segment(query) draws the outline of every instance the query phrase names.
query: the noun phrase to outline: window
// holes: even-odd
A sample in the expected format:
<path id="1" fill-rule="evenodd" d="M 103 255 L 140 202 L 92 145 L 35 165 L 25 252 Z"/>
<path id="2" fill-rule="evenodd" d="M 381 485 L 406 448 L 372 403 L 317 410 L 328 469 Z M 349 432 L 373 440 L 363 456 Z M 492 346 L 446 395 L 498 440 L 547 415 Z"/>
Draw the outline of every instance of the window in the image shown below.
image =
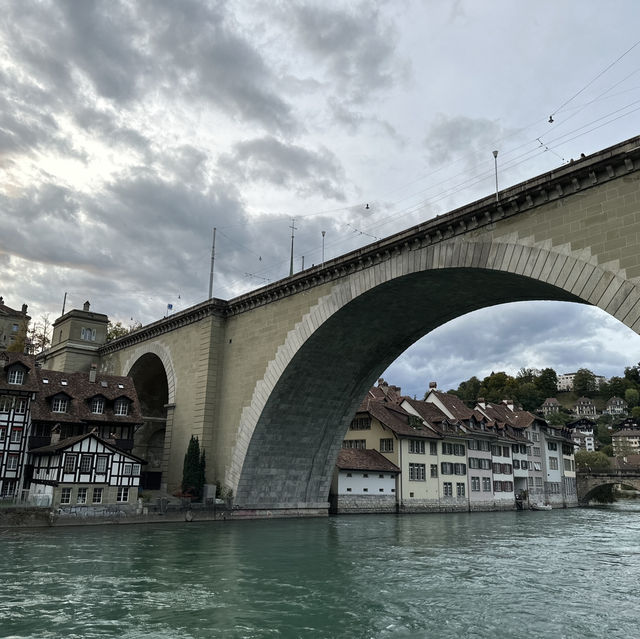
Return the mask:
<path id="1" fill-rule="evenodd" d="M 541 451 L 540 447 L 533 447 L 533 456 L 540 457 L 541 455 Z"/>
<path id="2" fill-rule="evenodd" d="M 19 328 L 19 325 L 15 323 L 13 324 L 12 325 L 12 332 L 18 332 Z"/>
<path id="3" fill-rule="evenodd" d="M 107 462 L 107 457 L 102 455 L 97 457 L 96 462 L 96 467 L 95 472 L 98 474 L 102 474 L 106 472 Z"/>
<path id="4" fill-rule="evenodd" d="M 426 464 L 410 463 L 409 466 L 409 481 L 426 481 Z"/>
<path id="5" fill-rule="evenodd" d="M 99 487 L 94 487 L 93 492 L 93 494 L 92 503 L 97 504 L 101 503 L 102 501 L 103 488 Z"/>
<path id="6" fill-rule="evenodd" d="M 53 399 L 52 406 L 52 412 L 62 413 L 66 413 L 67 411 L 68 402 L 67 398 L 63 397 L 58 397 Z"/>
<path id="7" fill-rule="evenodd" d="M 76 466 L 76 460 L 77 456 L 74 454 L 66 454 L 65 457 L 64 468 L 63 473 L 71 473 L 75 472 Z"/>
<path id="8" fill-rule="evenodd" d="M 430 442 L 430 454 L 433 455 L 437 455 L 437 443 L 435 442 Z"/>
<path id="9" fill-rule="evenodd" d="M 393 443 L 393 438 L 387 438 L 383 439 L 380 439 L 380 446 L 379 451 L 385 453 L 389 453 L 393 452 L 394 448 Z"/>
<path id="10" fill-rule="evenodd" d="M 554 457 L 549 457 L 549 468 L 552 470 L 558 470 L 558 458 Z"/>
<path id="11" fill-rule="evenodd" d="M 16 400 L 15 408 L 15 412 L 18 414 L 25 414 L 27 409 L 27 400 L 24 398 L 20 398 Z"/>
<path id="12" fill-rule="evenodd" d="M 409 453 L 418 454 L 425 454 L 425 442 L 421 440 L 409 440 Z"/>
<path id="13" fill-rule="evenodd" d="M 10 439 L 11 443 L 20 443 L 22 439 L 22 428 L 15 428 L 15 427 L 11 429 Z"/>
<path id="14" fill-rule="evenodd" d="M 532 433 L 532 439 L 534 442 L 538 442 L 539 440 L 539 433 Z"/>
<path id="15" fill-rule="evenodd" d="M 491 492 L 491 479 L 483 476 L 482 480 L 483 492 Z"/>
<path id="16" fill-rule="evenodd" d="M 502 473 L 505 474 L 512 474 L 512 468 L 511 464 L 502 464 Z"/>
<path id="17" fill-rule="evenodd" d="M 466 464 L 459 463 L 455 463 L 454 466 L 454 474 L 457 475 L 466 475 Z"/>
<path id="18" fill-rule="evenodd" d="M 557 443 L 555 442 L 547 442 L 547 446 L 549 451 L 557 451 L 558 447 Z"/>
<path id="19" fill-rule="evenodd" d="M 513 490 L 513 483 L 510 481 L 505 481 L 503 482 L 502 483 L 504 492 L 512 492 Z"/>
<path id="20" fill-rule="evenodd" d="M 129 403 L 127 399 L 122 398 L 115 401 L 114 408 L 114 415 L 124 416 L 128 415 Z"/>
<path id="21" fill-rule="evenodd" d="M 3 427 L 1 427 L 0 430 L 0 442 L 1 442 L 5 441 L 6 433 L 6 429 Z"/>
<path id="22" fill-rule="evenodd" d="M 371 421 L 370 417 L 366 416 L 364 417 L 357 417 L 352 420 L 350 427 L 351 430 L 369 430 L 371 427 Z"/>
<path id="23" fill-rule="evenodd" d="M 564 459 L 564 467 L 565 471 L 574 471 L 575 469 L 573 460 L 569 459 Z"/>
<path id="24" fill-rule="evenodd" d="M 441 473 L 444 475 L 449 475 L 453 474 L 453 463 L 447 462 L 441 462 Z"/>
<path id="25" fill-rule="evenodd" d="M 457 482 L 456 485 L 456 491 L 457 497 L 465 497 L 465 484 L 461 482 Z"/>
<path id="26" fill-rule="evenodd" d="M 513 468 L 516 469 L 520 469 L 520 461 L 516 459 L 514 459 L 513 462 Z"/>
<path id="27" fill-rule="evenodd" d="M 454 444 L 453 449 L 453 454 L 457 456 L 464 456 L 465 454 L 465 445 L 463 444 Z"/>
<path id="28" fill-rule="evenodd" d="M 13 471 L 17 470 L 19 457 L 17 454 L 9 454 L 7 457 L 7 462 L 6 469 L 9 471 Z"/>
<path id="29" fill-rule="evenodd" d="M 366 440 L 343 440 L 342 449 L 353 449 L 366 450 Z"/>
<path id="30" fill-rule="evenodd" d="M 528 463 L 526 460 L 522 460 L 520 463 L 522 469 L 524 469 L 524 470 L 528 469 Z M 515 467 L 515 459 L 514 461 L 514 469 Z"/>
<path id="31" fill-rule="evenodd" d="M 101 397 L 94 397 L 91 401 L 91 412 L 94 414 L 100 414 L 104 413 L 104 399 Z"/>
<path id="32" fill-rule="evenodd" d="M 121 503 L 128 502 L 129 487 L 118 487 L 116 501 Z"/>
<path id="33" fill-rule="evenodd" d="M 502 465 L 499 463 L 493 463 L 493 467 L 492 470 L 494 474 L 498 474 L 501 473 L 501 469 Z"/>
<path id="34" fill-rule="evenodd" d="M 1 397 L 0 398 L 0 412 L 9 413 L 12 407 L 13 401 L 12 397 L 8 396 L 3 396 Z"/>
<path id="35" fill-rule="evenodd" d="M 503 456 L 508 457 L 510 457 L 510 450 L 508 446 L 504 446 L 503 449 Z"/>
<path id="36" fill-rule="evenodd" d="M 83 327 L 81 330 L 81 338 L 82 340 L 91 341 L 95 341 L 96 339 L 96 329 L 87 328 Z"/>
<path id="37" fill-rule="evenodd" d="M 128 476 L 132 474 L 132 464 L 130 463 L 125 463 L 123 466 L 123 475 Z M 363 477 L 368 477 L 368 474 L 363 474 Z"/>
<path id="38" fill-rule="evenodd" d="M 444 482 L 443 487 L 444 496 L 447 497 L 452 497 L 453 493 L 452 488 L 452 483 L 450 482 Z"/>
<path id="39" fill-rule="evenodd" d="M 450 455 L 453 454 L 453 446 L 452 444 L 447 442 L 443 442 L 442 445 L 442 454 L 446 455 Z"/>
<path id="40" fill-rule="evenodd" d="M 63 504 L 70 504 L 71 502 L 71 487 L 64 487 L 61 491 L 61 496 L 60 503 Z"/>
<path id="41" fill-rule="evenodd" d="M 533 468 L 535 471 L 539 471 L 541 470 L 541 466 L 540 462 L 533 462 Z"/>
<path id="42" fill-rule="evenodd" d="M 471 479 L 471 488 L 472 492 L 479 492 L 480 490 L 480 478 L 476 476 L 472 476 Z"/>
<path id="43" fill-rule="evenodd" d="M 478 450 L 478 442 L 475 440 L 469 440 L 467 445 L 469 450 Z"/>
<path id="44" fill-rule="evenodd" d="M 431 464 L 430 467 L 430 475 L 432 478 L 438 476 L 438 473 L 437 464 Z"/>
<path id="45" fill-rule="evenodd" d="M 494 492 L 502 492 L 502 482 L 500 481 L 494 481 Z"/>
<path id="46" fill-rule="evenodd" d="M 86 504 L 87 502 L 87 490 L 89 490 L 85 487 L 79 487 L 78 490 L 76 502 L 78 504 Z"/>
<path id="47" fill-rule="evenodd" d="M 18 368 L 14 368 L 9 371 L 8 380 L 8 384 L 14 384 L 19 385 L 23 384 L 24 378 L 24 371 Z"/>
<path id="48" fill-rule="evenodd" d="M 82 455 L 80 462 L 80 473 L 90 473 L 92 465 L 92 455 Z"/>
<path id="49" fill-rule="evenodd" d="M 474 469 L 478 469 L 479 467 L 479 458 L 469 457 L 469 468 Z"/>

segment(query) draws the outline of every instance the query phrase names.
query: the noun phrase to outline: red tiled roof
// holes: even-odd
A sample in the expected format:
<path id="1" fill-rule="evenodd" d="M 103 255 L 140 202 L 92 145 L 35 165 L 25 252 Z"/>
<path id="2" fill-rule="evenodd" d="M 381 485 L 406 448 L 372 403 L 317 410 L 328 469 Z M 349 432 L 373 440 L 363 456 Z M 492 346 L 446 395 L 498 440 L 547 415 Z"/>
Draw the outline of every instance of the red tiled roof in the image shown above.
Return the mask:
<path id="1" fill-rule="evenodd" d="M 89 372 L 76 372 L 72 373 L 48 370 L 37 368 L 36 372 L 39 384 L 36 399 L 32 404 L 31 415 L 33 421 L 78 422 L 107 422 L 115 424 L 139 424 L 143 422 L 138 398 L 132 379 L 127 377 L 97 374 L 95 382 L 89 381 Z M 62 392 L 71 398 L 66 413 L 52 413 L 51 397 Z M 113 401 L 119 398 L 126 398 L 130 400 L 128 414 L 124 416 L 115 415 L 113 411 Z M 97 396 L 105 397 L 105 412 L 101 414 L 91 413 L 91 399 Z"/>
<path id="2" fill-rule="evenodd" d="M 376 450 L 370 449 L 363 450 L 357 449 L 343 449 L 339 451 L 337 463 L 336 464 L 339 469 L 346 470 L 365 470 L 383 472 L 399 473 L 400 469 Z"/>

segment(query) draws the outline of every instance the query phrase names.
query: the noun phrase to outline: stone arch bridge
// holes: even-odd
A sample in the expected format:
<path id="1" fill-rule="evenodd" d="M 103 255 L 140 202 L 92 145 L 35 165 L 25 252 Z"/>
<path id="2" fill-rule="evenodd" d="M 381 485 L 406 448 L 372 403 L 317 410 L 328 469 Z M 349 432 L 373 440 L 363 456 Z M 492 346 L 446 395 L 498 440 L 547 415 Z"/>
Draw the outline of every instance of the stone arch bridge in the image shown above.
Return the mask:
<path id="1" fill-rule="evenodd" d="M 167 415 L 162 462 L 164 481 L 170 491 L 179 486 L 185 449 L 191 434 L 197 435 L 207 454 L 209 483 L 219 482 L 232 494 L 237 508 L 312 514 L 326 512 L 329 487 L 336 456 L 351 419 L 362 397 L 388 365 L 414 342 L 447 321 L 480 308 L 521 300 L 562 300 L 597 305 L 638 333 L 640 326 L 640 136 L 474 203 L 230 301 L 213 299 L 156 322 L 99 348 L 99 365 L 102 371 L 146 377 L 144 382 L 153 394 L 155 375 L 162 390 L 159 400 Z"/>
<path id="2" fill-rule="evenodd" d="M 597 471 L 581 472 L 577 473 L 576 484 L 578 500 L 580 504 L 585 504 L 589 502 L 590 494 L 596 489 L 605 486 L 620 484 L 624 486 L 629 486 L 640 492 L 640 468 L 634 469 L 621 469 L 602 471 Z"/>

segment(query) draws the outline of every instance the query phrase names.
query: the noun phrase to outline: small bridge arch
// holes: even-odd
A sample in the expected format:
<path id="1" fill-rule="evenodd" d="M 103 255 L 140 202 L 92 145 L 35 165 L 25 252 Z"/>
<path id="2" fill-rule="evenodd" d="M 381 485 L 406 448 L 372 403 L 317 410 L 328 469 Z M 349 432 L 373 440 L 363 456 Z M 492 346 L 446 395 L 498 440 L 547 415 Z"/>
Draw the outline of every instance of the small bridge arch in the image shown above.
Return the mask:
<path id="1" fill-rule="evenodd" d="M 594 490 L 605 486 L 616 485 L 621 485 L 628 486 L 640 491 L 640 468 L 632 470 L 628 469 L 610 470 L 606 471 L 578 472 L 576 482 L 577 494 L 579 503 L 584 504 L 588 503 Z"/>

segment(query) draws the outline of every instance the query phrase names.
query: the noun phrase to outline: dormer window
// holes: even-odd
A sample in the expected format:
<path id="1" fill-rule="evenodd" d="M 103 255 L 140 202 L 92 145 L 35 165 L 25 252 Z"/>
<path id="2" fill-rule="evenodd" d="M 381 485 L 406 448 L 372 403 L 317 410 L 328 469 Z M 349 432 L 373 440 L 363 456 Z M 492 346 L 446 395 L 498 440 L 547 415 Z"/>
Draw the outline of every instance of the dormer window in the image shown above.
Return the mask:
<path id="1" fill-rule="evenodd" d="M 91 401 L 91 412 L 94 414 L 104 414 L 104 399 L 101 397 L 94 397 Z"/>
<path id="2" fill-rule="evenodd" d="M 124 416 L 128 415 L 129 404 L 129 400 L 125 398 L 120 398 L 115 401 L 114 406 L 114 415 Z"/>
<path id="3" fill-rule="evenodd" d="M 17 368 L 12 368 L 9 372 L 8 379 L 8 383 L 11 384 L 21 385 L 24 381 L 24 370 Z"/>
<path id="4" fill-rule="evenodd" d="M 68 399 L 65 397 L 57 397 L 53 399 L 52 406 L 52 412 L 61 413 L 66 413 L 68 406 Z"/>

